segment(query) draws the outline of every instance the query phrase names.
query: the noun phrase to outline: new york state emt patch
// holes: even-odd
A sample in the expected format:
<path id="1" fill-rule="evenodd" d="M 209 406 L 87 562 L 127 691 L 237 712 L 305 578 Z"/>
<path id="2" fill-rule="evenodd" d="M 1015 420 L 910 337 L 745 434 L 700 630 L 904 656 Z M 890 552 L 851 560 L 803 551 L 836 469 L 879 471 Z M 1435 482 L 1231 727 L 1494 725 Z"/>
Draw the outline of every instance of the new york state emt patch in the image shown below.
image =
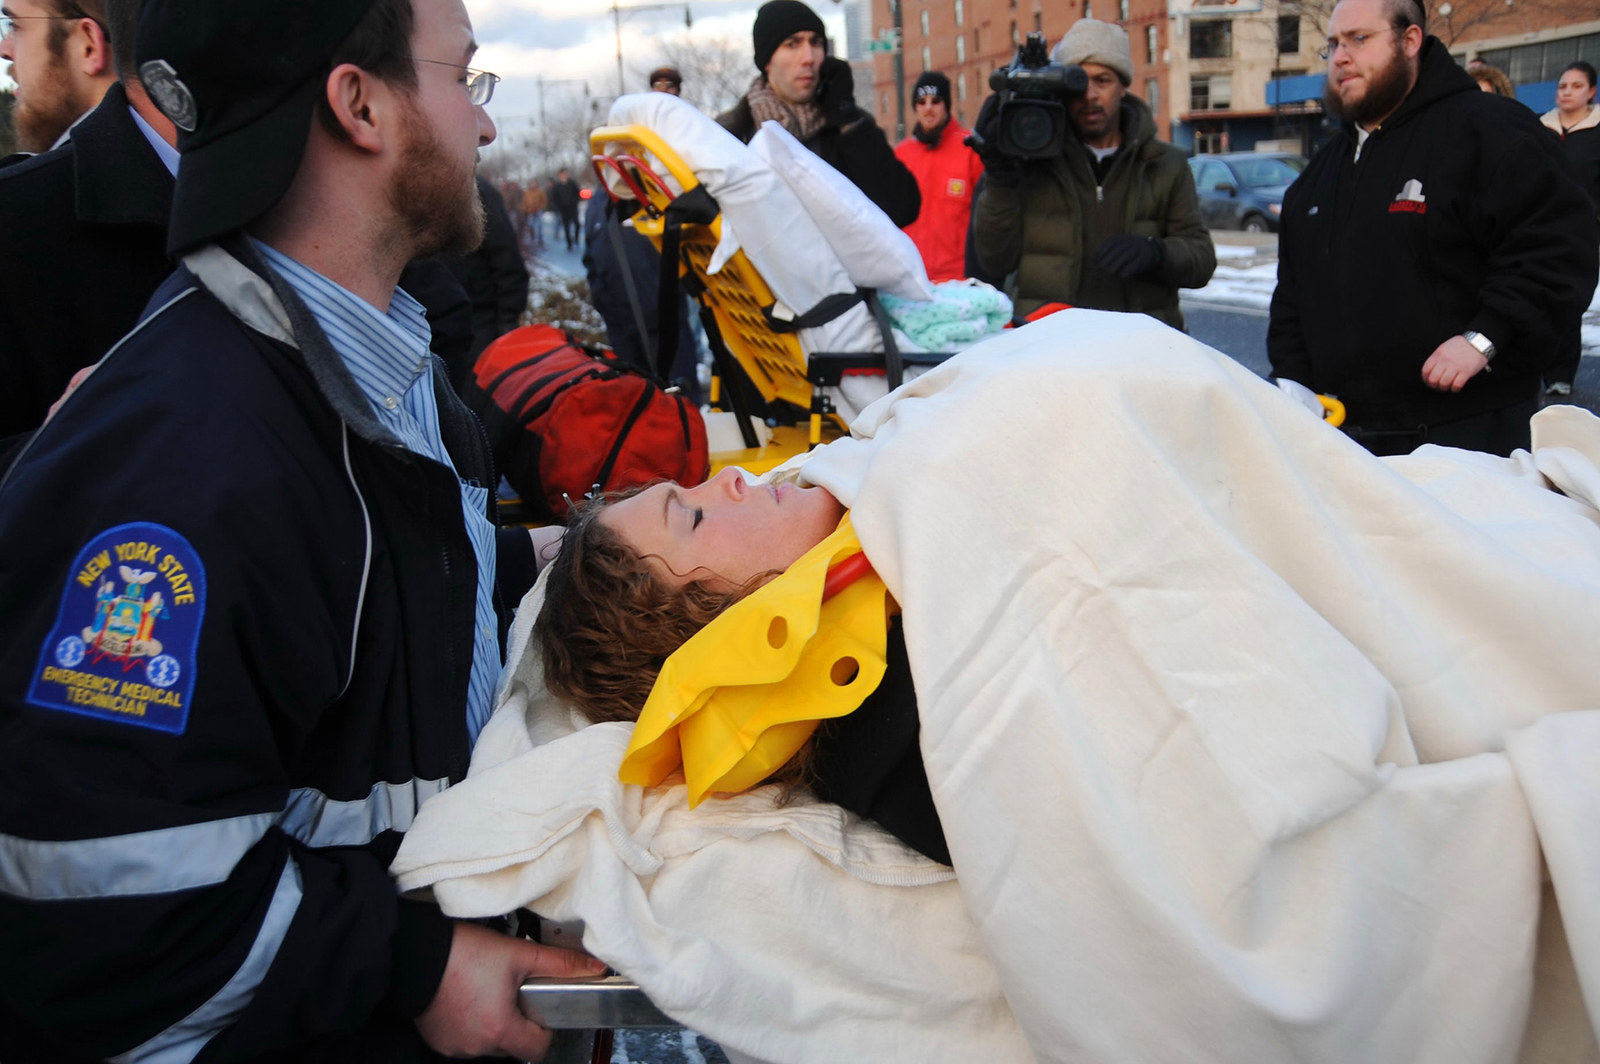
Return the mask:
<path id="1" fill-rule="evenodd" d="M 55 626 L 42 645 L 28 700 L 38 706 L 180 734 L 185 730 L 195 678 L 195 659 L 205 602 L 205 570 L 200 558 L 187 540 L 170 528 L 152 523 L 129 523 L 106 530 L 90 541 L 76 557 L 63 592 Z"/>

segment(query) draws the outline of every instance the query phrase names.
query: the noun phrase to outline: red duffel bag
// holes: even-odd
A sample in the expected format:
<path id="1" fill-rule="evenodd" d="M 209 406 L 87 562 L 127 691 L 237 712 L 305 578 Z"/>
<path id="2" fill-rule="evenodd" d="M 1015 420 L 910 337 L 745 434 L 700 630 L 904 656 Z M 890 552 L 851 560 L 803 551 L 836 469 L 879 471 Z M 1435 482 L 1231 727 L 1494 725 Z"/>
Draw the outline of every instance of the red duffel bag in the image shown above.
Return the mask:
<path id="1" fill-rule="evenodd" d="M 491 343 L 480 356 L 462 396 L 486 426 L 499 470 L 539 520 L 565 521 L 568 507 L 565 495 L 576 501 L 591 490 L 614 491 L 665 478 L 690 486 L 704 481 L 710 468 L 703 416 L 694 404 L 604 348 L 586 347 L 552 325 L 537 324 L 517 328 Z"/>

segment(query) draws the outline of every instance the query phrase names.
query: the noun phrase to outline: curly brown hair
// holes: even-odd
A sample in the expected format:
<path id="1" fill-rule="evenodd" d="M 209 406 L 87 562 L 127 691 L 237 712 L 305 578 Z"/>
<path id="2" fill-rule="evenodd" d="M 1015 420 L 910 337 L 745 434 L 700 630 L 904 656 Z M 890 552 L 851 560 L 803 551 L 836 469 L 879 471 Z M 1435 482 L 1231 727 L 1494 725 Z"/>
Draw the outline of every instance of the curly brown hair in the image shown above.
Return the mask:
<path id="1" fill-rule="evenodd" d="M 590 722 L 637 721 L 665 660 L 700 629 L 776 573 L 762 573 L 741 588 L 729 592 L 697 580 L 675 588 L 659 578 L 650 561 L 599 519 L 608 505 L 644 491 L 644 487 L 605 495 L 574 511 L 559 552 L 550 565 L 543 605 L 535 621 L 548 689 L 575 705 Z M 813 746 L 810 742 L 768 780 L 784 784 L 781 802 L 810 779 Z"/>
<path id="2" fill-rule="evenodd" d="M 1493 94 L 1516 99 L 1515 91 L 1507 75 L 1495 66 L 1478 61 L 1468 65 L 1468 72 L 1476 81 L 1489 83 Z"/>

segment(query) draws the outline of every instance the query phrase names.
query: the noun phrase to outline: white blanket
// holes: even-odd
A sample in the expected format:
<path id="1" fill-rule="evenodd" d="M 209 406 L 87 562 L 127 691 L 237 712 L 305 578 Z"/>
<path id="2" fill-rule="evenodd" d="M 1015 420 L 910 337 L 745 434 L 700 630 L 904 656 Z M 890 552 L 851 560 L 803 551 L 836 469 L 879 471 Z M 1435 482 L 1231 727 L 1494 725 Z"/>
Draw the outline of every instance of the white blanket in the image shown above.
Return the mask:
<path id="1" fill-rule="evenodd" d="M 642 791 L 615 783 L 622 726 L 593 728 L 530 750 L 567 723 L 539 691 L 529 652 L 514 662 L 468 781 L 427 804 L 395 864 L 403 888 L 431 886 L 448 912 L 478 916 L 525 904 L 552 917 L 586 920 L 585 945 L 640 983 L 671 1014 L 739 1052 L 774 1060 L 1479 1061 L 1599 1059 L 1591 1017 L 1600 1015 L 1600 510 L 1600 420 L 1568 407 L 1538 416 L 1535 454 L 1508 459 L 1429 447 L 1408 458 L 1378 461 L 1223 356 L 1144 317 L 1072 310 L 968 351 L 868 408 L 848 438 L 812 453 L 801 474 L 850 503 L 864 548 L 900 603 L 922 721 L 921 748 L 958 877 L 952 885 L 871 828 L 815 805 L 776 811 L 760 792 L 686 811 L 681 786 Z"/>

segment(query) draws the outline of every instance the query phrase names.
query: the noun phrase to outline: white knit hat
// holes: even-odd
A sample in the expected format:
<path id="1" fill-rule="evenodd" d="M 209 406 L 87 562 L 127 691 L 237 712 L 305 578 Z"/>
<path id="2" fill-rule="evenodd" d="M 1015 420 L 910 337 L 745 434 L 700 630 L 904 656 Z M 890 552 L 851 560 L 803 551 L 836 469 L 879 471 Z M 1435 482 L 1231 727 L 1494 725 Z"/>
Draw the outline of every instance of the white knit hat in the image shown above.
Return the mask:
<path id="1" fill-rule="evenodd" d="M 1131 85 L 1133 71 L 1129 38 L 1125 30 L 1116 24 L 1085 18 L 1074 23 L 1052 52 L 1052 61 L 1067 65 L 1098 64 L 1113 70 L 1125 86 Z"/>

